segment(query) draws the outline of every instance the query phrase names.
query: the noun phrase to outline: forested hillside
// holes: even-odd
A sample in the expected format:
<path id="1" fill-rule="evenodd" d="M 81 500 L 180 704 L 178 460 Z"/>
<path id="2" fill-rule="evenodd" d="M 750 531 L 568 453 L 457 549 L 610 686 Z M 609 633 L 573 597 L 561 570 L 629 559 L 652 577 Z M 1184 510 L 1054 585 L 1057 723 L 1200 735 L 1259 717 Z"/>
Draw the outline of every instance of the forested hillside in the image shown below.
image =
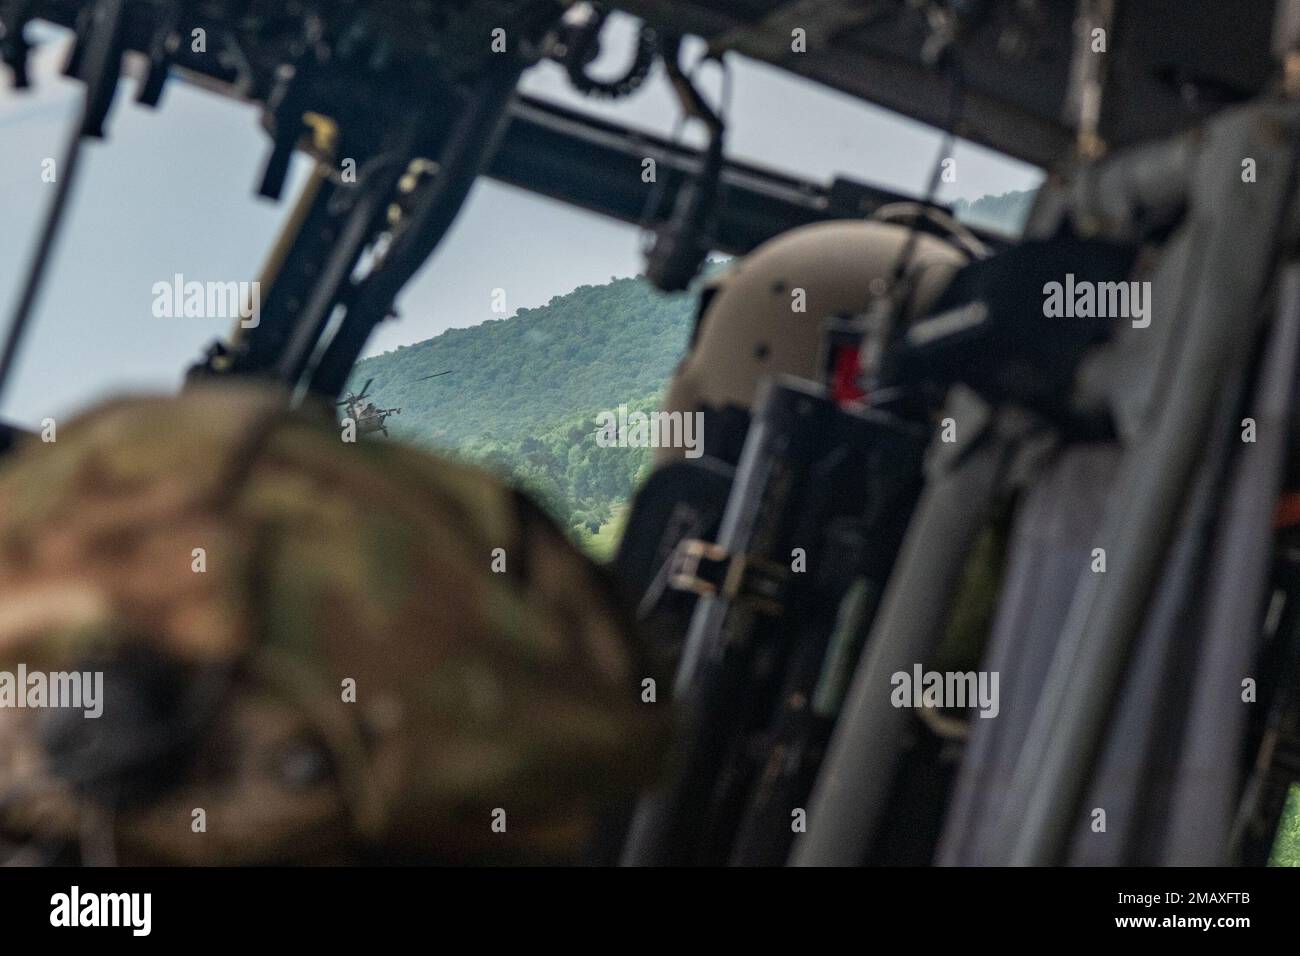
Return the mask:
<path id="1" fill-rule="evenodd" d="M 373 376 L 370 396 L 379 406 L 403 409 L 387 421 L 393 438 L 416 445 L 453 451 L 515 479 L 533 493 L 581 541 L 615 518 L 650 461 L 649 448 L 601 448 L 594 439 L 597 413 L 625 404 L 635 410 L 652 411 L 688 342 L 694 308 L 694 294 L 664 295 L 639 278 L 614 278 L 603 286 L 582 286 L 541 306 L 470 328 L 450 330 L 434 338 L 359 362 L 350 384 L 356 390 Z M 964 220 L 1012 232 L 1018 230 L 1033 194 L 1026 192 L 984 197 L 955 210 Z M 423 381 L 419 379 L 448 369 L 452 373 Z"/>
<path id="2" fill-rule="evenodd" d="M 626 404 L 633 409 L 652 410 L 688 341 L 695 302 L 691 294 L 664 295 L 639 278 L 623 278 L 601 286 L 582 286 L 535 309 L 520 309 L 514 316 L 462 330 L 451 330 L 432 339 L 359 362 L 350 385 L 357 390 L 373 376 L 370 396 L 380 407 L 401 407 L 401 414 L 387 419 L 392 437 L 416 445 L 452 450 L 511 476 L 527 487 L 579 538 L 598 529 L 629 496 L 638 474 L 649 461 L 649 449 L 599 447 L 594 440 L 596 414 Z M 452 373 L 422 382 L 417 379 L 446 369 Z"/>

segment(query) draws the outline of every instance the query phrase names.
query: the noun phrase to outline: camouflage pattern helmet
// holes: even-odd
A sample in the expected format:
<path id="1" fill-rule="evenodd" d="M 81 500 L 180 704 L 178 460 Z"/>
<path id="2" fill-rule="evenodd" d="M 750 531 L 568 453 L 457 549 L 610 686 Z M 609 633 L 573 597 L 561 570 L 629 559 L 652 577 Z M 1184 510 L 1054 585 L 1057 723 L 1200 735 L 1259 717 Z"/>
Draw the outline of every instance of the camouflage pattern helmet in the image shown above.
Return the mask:
<path id="1" fill-rule="evenodd" d="M 116 862 L 233 864 L 384 860 L 577 861 L 607 807 L 625 801 L 654 771 L 663 734 L 663 705 L 644 703 L 630 629 L 602 576 L 527 499 L 476 470 L 383 442 L 346 443 L 327 414 L 287 411 L 281 394 L 249 387 L 208 386 L 172 398 L 120 399 L 60 426 L 55 443 L 31 441 L 0 466 L 0 675 L 102 673 L 102 717 L 85 717 L 82 710 L 0 707 L 0 847 L 16 844 L 34 860 L 50 846 L 94 856 L 80 836 L 95 826 Z"/>

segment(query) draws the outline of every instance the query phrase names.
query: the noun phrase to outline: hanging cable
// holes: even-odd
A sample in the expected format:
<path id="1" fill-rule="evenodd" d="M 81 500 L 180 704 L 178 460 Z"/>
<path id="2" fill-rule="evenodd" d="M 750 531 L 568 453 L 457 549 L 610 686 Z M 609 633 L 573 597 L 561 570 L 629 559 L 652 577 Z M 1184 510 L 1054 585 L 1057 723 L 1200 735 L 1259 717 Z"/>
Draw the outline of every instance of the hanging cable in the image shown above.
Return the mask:
<path id="1" fill-rule="evenodd" d="M 654 241 L 647 255 L 646 277 L 659 289 L 670 292 L 684 290 L 697 273 L 711 246 L 710 235 L 724 159 L 725 112 L 730 93 L 728 73 L 723 62 L 722 113 L 715 112 L 694 84 L 694 70 L 689 77 L 683 70 L 680 61 L 681 37 L 674 37 L 663 45 L 663 58 L 668 78 L 681 105 L 684 117 L 699 119 L 708 130 L 709 140 L 697 170 L 690 174 L 676 196 L 670 218 L 656 229 Z"/>
<path id="2" fill-rule="evenodd" d="M 944 133 L 925 193 L 920 205 L 925 208 L 933 208 L 941 181 L 945 160 L 950 158 L 956 139 L 956 131 L 961 118 L 964 101 L 964 77 L 955 48 L 950 44 L 937 54 L 938 68 L 949 75 L 950 90 L 947 114 L 945 118 Z M 904 332 L 900 318 L 903 304 L 909 296 L 898 292 L 905 286 L 908 272 L 920 238 L 922 216 L 913 217 L 912 224 L 891 273 L 888 286 L 884 294 L 877 299 L 889 312 L 887 339 L 892 343 Z"/>

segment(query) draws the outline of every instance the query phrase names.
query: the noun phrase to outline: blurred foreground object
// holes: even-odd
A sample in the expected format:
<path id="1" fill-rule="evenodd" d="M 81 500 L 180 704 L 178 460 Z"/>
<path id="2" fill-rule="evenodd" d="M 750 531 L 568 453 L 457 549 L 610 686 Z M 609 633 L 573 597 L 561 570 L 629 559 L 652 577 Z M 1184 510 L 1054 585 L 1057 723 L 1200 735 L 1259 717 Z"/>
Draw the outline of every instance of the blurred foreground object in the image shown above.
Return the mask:
<path id="1" fill-rule="evenodd" d="M 325 414 L 287 413 L 276 391 L 230 386 L 193 389 L 179 398 L 116 400 L 60 428 L 56 444 L 30 443 L 0 470 L 0 672 L 102 672 L 102 717 L 88 719 L 80 708 L 0 708 L 0 847 L 16 861 L 216 864 L 383 861 L 570 861 L 580 859 L 606 804 L 624 797 L 654 770 L 664 705 L 643 703 L 629 630 L 598 572 L 527 499 L 480 473 L 388 444 L 342 442 Z"/>

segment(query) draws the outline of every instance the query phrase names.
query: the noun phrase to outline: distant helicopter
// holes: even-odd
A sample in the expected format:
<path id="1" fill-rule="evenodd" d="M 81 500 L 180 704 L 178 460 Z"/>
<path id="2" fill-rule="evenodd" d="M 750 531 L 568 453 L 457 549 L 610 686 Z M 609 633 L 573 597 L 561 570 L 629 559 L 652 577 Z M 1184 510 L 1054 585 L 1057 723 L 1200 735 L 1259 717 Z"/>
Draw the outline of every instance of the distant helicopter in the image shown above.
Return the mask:
<path id="1" fill-rule="evenodd" d="M 402 408 L 379 408 L 371 401 L 365 399 L 374 380 L 372 376 L 366 382 L 359 394 L 349 390 L 346 397 L 335 404 L 345 407 L 344 420 L 350 419 L 355 425 L 356 433 L 362 435 L 379 431 L 387 438 L 386 420 L 391 415 L 400 414 Z M 451 369 L 415 380 L 423 381 L 451 373 Z"/>

